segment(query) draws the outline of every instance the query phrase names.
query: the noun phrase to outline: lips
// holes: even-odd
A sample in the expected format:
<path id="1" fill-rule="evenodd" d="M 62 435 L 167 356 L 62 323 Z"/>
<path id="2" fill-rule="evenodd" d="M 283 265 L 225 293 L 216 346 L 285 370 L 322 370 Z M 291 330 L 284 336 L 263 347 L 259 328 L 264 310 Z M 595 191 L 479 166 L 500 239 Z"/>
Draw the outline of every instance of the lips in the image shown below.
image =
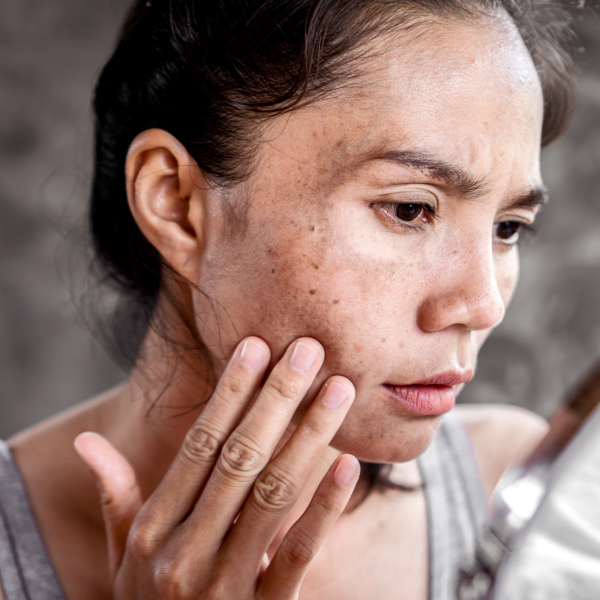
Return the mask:
<path id="1" fill-rule="evenodd" d="M 452 387 L 456 385 L 467 383 L 473 378 L 474 374 L 472 370 L 462 372 L 448 371 L 427 379 L 411 383 L 410 385 L 435 386 L 447 386 Z"/>
<path id="2" fill-rule="evenodd" d="M 465 383 L 471 380 L 473 376 L 473 371 L 458 372 L 449 371 L 414 383 L 398 385 L 394 384 L 385 384 L 381 386 L 391 399 L 401 405 L 404 410 L 416 416 L 434 416 L 443 414 L 451 410 L 455 403 L 455 386 Z"/>

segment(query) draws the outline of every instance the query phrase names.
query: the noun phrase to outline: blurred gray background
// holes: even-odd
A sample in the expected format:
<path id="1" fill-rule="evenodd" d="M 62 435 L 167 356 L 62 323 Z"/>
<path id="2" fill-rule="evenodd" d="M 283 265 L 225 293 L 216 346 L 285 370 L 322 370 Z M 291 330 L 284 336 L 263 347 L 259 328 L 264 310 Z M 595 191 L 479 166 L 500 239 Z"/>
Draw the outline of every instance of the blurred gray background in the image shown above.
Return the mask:
<path id="1" fill-rule="evenodd" d="M 91 139 L 90 96 L 93 83 L 108 56 L 128 3 L 120 0 L 4 0 L 0 5 L 0 433 L 3 438 L 26 426 L 97 393 L 124 379 L 124 374 L 86 328 L 80 309 L 82 296 L 93 291 L 86 270 L 86 256 L 78 238 L 84 222 L 90 176 Z M 478 374 L 460 398 L 464 402 L 505 402 L 519 404 L 547 416 L 577 379 L 600 357 L 600 17 L 591 12 L 579 16 L 576 25 L 585 52 L 579 54 L 580 73 L 575 114 L 567 134 L 545 151 L 543 159 L 544 178 L 554 199 L 540 216 L 538 240 L 522 247 L 522 272 L 520 286 L 507 317 L 482 350 Z"/>

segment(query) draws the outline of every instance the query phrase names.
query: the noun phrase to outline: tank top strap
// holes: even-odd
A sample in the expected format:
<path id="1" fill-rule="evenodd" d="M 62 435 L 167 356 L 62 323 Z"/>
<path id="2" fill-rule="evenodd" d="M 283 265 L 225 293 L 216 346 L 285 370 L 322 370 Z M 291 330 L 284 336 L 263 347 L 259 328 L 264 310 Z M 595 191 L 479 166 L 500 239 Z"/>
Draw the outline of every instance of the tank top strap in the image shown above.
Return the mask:
<path id="1" fill-rule="evenodd" d="M 34 520 L 24 483 L 14 461 L 8 444 L 0 439 L 0 580 L 6 600 L 65 600 L 42 540 Z"/>
<path id="2" fill-rule="evenodd" d="M 458 416 L 452 411 L 442 418 L 441 424 L 430 446 L 417 460 L 423 481 L 427 510 L 429 549 L 429 600 L 455 600 L 458 569 L 475 554 L 476 538 L 489 519 L 486 498 L 468 435 Z"/>

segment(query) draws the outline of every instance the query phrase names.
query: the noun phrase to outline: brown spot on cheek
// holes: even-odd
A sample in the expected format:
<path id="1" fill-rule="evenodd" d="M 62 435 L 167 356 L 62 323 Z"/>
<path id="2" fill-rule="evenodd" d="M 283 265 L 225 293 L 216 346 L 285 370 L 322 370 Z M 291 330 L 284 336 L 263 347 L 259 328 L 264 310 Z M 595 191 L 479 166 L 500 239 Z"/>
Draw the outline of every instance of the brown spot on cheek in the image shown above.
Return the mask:
<path id="1" fill-rule="evenodd" d="M 320 267 L 316 264 L 313 264 L 312 267 L 316 270 L 320 269 L 318 268 Z"/>
<path id="2" fill-rule="evenodd" d="M 275 269 L 271 269 L 271 273 L 274 274 L 275 273 Z"/>
<path id="3" fill-rule="evenodd" d="M 338 299 L 334 299 L 333 301 L 332 299 L 332 304 L 336 305 L 339 304 L 340 301 Z"/>
<path id="4" fill-rule="evenodd" d="M 310 295 L 314 295 L 316 294 L 316 290 L 314 289 L 312 289 L 309 291 Z"/>

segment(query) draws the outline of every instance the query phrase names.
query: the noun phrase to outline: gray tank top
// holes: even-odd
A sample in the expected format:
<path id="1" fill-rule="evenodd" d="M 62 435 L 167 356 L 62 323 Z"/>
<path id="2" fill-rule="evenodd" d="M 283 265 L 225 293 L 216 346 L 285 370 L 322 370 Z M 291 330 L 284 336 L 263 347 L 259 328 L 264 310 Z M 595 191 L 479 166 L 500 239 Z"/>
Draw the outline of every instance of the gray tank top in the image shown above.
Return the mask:
<path id="1" fill-rule="evenodd" d="M 419 468 L 423 480 L 427 511 L 429 547 L 429 600 L 456 600 L 457 572 L 466 560 L 474 559 L 477 537 L 489 520 L 487 501 L 469 438 L 459 418 L 453 411 L 445 415 L 432 443 L 418 459 Z"/>
<path id="2" fill-rule="evenodd" d="M 487 520 L 487 508 L 484 494 L 468 437 L 460 421 L 452 412 L 444 417 L 431 445 L 418 460 L 424 484 L 428 518 L 430 567 L 429 578 L 429 600 L 455 600 L 456 573 L 463 561 L 474 555 L 476 536 Z M 22 479 L 6 442 L 0 441 L 0 579 L 6 600 L 65 600 L 34 520 Z"/>

